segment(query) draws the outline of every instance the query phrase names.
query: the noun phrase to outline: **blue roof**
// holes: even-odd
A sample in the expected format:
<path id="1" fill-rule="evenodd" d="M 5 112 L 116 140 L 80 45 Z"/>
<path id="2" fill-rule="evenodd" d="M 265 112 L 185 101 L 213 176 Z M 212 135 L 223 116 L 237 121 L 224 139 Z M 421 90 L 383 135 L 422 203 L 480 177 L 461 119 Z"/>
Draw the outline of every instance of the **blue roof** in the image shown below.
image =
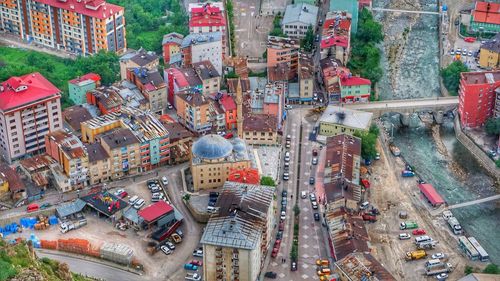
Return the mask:
<path id="1" fill-rule="evenodd" d="M 194 156 L 205 159 L 217 159 L 226 157 L 231 154 L 233 149 L 233 145 L 229 141 L 222 137 L 218 135 L 213 134 L 209 134 L 202 137 L 195 142 L 192 147 L 192 151 Z"/>

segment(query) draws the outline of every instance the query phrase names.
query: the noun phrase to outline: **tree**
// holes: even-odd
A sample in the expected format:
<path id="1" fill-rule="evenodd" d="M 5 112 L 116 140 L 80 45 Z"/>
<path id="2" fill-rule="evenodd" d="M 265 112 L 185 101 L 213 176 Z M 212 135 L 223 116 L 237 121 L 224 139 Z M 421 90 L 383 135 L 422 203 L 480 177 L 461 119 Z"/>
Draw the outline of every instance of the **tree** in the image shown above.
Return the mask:
<path id="1" fill-rule="evenodd" d="M 473 273 L 474 271 L 473 267 L 468 265 L 467 265 L 464 270 L 464 273 L 468 275 L 469 274 Z"/>
<path id="2" fill-rule="evenodd" d="M 273 28 L 269 35 L 271 36 L 286 37 L 286 36 L 283 32 L 281 27 L 281 23 L 282 17 L 281 13 L 278 13 L 273 20 Z"/>
<path id="3" fill-rule="evenodd" d="M 378 22 L 373 19 L 373 15 L 368 9 L 364 8 L 359 14 L 359 26 L 356 37 L 366 43 L 370 42 L 374 43 L 378 43 L 382 41 L 384 36 L 382 29 L 382 25 Z"/>
<path id="4" fill-rule="evenodd" d="M 296 203 L 294 206 L 293 212 L 294 210 L 294 214 L 295 216 L 299 216 L 300 212 L 300 209 L 298 205 Z"/>
<path id="5" fill-rule="evenodd" d="M 376 146 L 377 139 L 379 134 L 379 128 L 374 125 L 372 125 L 369 130 L 368 132 L 358 131 L 355 132 L 354 136 L 361 138 L 361 154 L 362 158 L 367 159 L 374 159 L 377 153 Z"/>
<path id="6" fill-rule="evenodd" d="M 300 44 L 302 49 L 307 52 L 312 52 L 314 45 L 314 33 L 312 27 L 313 26 L 309 26 L 304 38 L 304 39 L 301 40 L 301 44 Z"/>
<path id="7" fill-rule="evenodd" d="M 499 159 L 495 161 L 496 167 L 500 168 L 500 159 Z"/>
<path id="8" fill-rule="evenodd" d="M 268 176 L 263 176 L 260 181 L 260 184 L 263 185 L 267 186 L 271 186 L 275 187 L 276 185 L 276 184 L 273 178 Z"/>
<path id="9" fill-rule="evenodd" d="M 459 60 L 457 60 L 450 64 L 448 67 L 441 69 L 440 73 L 443 80 L 443 83 L 449 92 L 449 93 L 453 95 L 457 95 L 460 82 L 460 77 L 462 72 L 468 72 L 469 70 L 466 65 L 465 65 Z"/>
<path id="10" fill-rule="evenodd" d="M 487 134 L 492 135 L 496 135 L 500 134 L 500 118 L 491 118 L 489 119 L 488 119 L 485 125 L 485 130 Z"/>
<path id="11" fill-rule="evenodd" d="M 491 263 L 490 265 L 489 263 L 483 271 L 483 273 L 492 274 L 500 274 L 500 269 L 497 264 Z"/>
<path id="12" fill-rule="evenodd" d="M 188 202 L 190 199 L 191 195 L 188 193 L 187 193 L 181 198 L 185 201 Z"/>

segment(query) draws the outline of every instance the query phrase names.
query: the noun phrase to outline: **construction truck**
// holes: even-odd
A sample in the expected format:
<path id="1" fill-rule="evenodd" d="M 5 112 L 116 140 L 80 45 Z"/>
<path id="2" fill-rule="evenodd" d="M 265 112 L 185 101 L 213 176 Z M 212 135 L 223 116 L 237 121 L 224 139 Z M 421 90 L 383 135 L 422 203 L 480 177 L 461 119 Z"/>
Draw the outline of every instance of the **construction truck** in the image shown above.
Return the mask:
<path id="1" fill-rule="evenodd" d="M 401 222 L 400 224 L 400 228 L 401 230 L 410 229 L 414 229 L 418 228 L 418 224 L 416 222 L 408 221 L 406 222 Z"/>
<path id="2" fill-rule="evenodd" d="M 426 257 L 427 255 L 427 253 L 423 250 L 419 250 L 415 251 L 407 252 L 405 258 L 408 261 L 421 259 Z"/>
<path id="3" fill-rule="evenodd" d="M 60 229 L 61 233 L 65 233 L 69 231 L 74 230 L 86 225 L 87 224 L 87 220 L 85 219 L 81 219 L 77 221 L 72 221 L 64 222 L 60 224 Z"/>
<path id="4" fill-rule="evenodd" d="M 429 267 L 426 268 L 426 275 L 429 276 L 435 275 L 443 273 L 448 273 L 452 271 L 453 269 L 453 268 L 452 264 L 448 263 L 440 263 L 440 264 Z"/>
<path id="5" fill-rule="evenodd" d="M 423 241 L 423 242 L 416 243 L 417 249 L 422 249 L 420 250 L 427 249 L 434 249 L 436 247 L 437 241 L 430 239 L 432 240 L 427 241 Z"/>

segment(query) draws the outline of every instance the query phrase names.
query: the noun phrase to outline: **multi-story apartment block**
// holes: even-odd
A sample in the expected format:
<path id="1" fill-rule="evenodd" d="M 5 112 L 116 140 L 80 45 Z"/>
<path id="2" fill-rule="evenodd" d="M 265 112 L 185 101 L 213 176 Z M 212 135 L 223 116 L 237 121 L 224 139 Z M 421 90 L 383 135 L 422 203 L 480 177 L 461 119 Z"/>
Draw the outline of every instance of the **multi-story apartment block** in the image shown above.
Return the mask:
<path id="1" fill-rule="evenodd" d="M 203 273 L 206 281 L 227 280 L 252 281 L 257 279 L 264 264 L 264 260 L 271 241 L 271 233 L 275 225 L 274 214 L 275 203 L 273 199 L 275 193 L 273 189 L 265 186 L 237 183 L 226 181 L 216 204 L 217 212 L 210 217 L 200 242 L 203 246 L 204 261 Z"/>
<path id="2" fill-rule="evenodd" d="M 104 149 L 110 157 L 110 164 L 111 180 L 123 178 L 123 176 L 137 174 L 140 170 L 141 166 L 140 153 L 140 143 L 131 130 L 127 128 L 117 128 L 98 136 L 101 144 Z"/>
<path id="3" fill-rule="evenodd" d="M 325 19 L 322 32 L 320 47 L 321 58 L 323 59 L 328 57 L 335 58 L 340 61 L 344 66 L 348 62 L 350 51 L 351 23 L 351 19 L 346 12 L 328 12 Z"/>
<path id="4" fill-rule="evenodd" d="M 223 110 L 225 114 L 225 118 L 226 128 L 227 130 L 231 130 L 236 129 L 237 121 L 237 109 L 235 101 L 233 97 L 233 96 L 226 94 L 222 94 L 218 100 L 218 102 Z"/>
<path id="5" fill-rule="evenodd" d="M 201 133 L 210 131 L 212 124 L 210 118 L 210 101 L 204 95 L 197 93 L 185 92 L 187 93 L 178 93 L 176 96 L 176 104 L 177 114 L 179 118 L 179 122 L 184 125 L 190 130 L 197 133 Z"/>
<path id="6" fill-rule="evenodd" d="M 488 72 L 467 72 L 461 73 L 461 79 L 459 89 L 459 103 L 458 110 L 462 127 L 469 128 L 479 127 L 484 125 L 488 119 L 494 116 L 494 112 L 496 97 L 496 92 L 500 85 L 500 71 L 492 71 Z"/>
<path id="7" fill-rule="evenodd" d="M 87 92 L 87 103 L 91 105 L 95 105 L 99 110 L 103 114 L 107 114 L 111 112 L 115 112 L 119 111 L 121 107 L 124 103 L 124 99 L 120 96 L 118 88 L 114 87 L 101 86 L 91 91 Z"/>
<path id="8" fill-rule="evenodd" d="M 159 63 L 159 57 L 155 53 L 151 51 L 147 51 L 141 48 L 136 51 L 131 51 L 121 56 L 119 60 L 120 62 L 120 74 L 121 80 L 127 79 L 127 70 L 131 68 L 145 68 L 149 70 L 157 70 Z"/>
<path id="9" fill-rule="evenodd" d="M 295 78 L 297 74 L 298 61 L 298 57 L 300 45 L 298 40 L 295 40 L 288 38 L 272 36 L 268 36 L 267 53 L 267 63 L 268 75 L 271 81 L 284 80 L 284 79 L 271 79 L 270 73 L 281 65 L 283 66 L 286 72 L 284 75 L 285 79 L 291 80 Z"/>
<path id="10" fill-rule="evenodd" d="M 305 54 L 300 54 L 298 71 L 299 85 L 300 103 L 311 103 L 313 98 L 314 90 L 315 73 L 314 69 L 313 60 L 309 55 Z"/>
<path id="11" fill-rule="evenodd" d="M 50 133 L 45 136 L 46 149 L 46 153 L 56 160 L 62 167 L 64 172 L 70 181 L 69 187 L 74 190 L 74 189 L 81 188 L 89 184 L 88 180 L 89 160 L 86 149 L 78 137 L 72 134 L 67 133 L 61 129 Z M 61 190 L 65 192 L 70 190 Z"/>
<path id="12" fill-rule="evenodd" d="M 176 99 L 176 94 L 183 91 L 202 92 L 203 87 L 203 83 L 197 74 L 195 70 L 191 67 L 182 67 L 180 68 L 171 68 L 164 70 L 164 77 L 168 87 L 168 102 L 176 108 L 177 108 Z"/>
<path id="13" fill-rule="evenodd" d="M 208 95 L 219 92 L 220 90 L 220 82 L 221 78 L 219 72 L 217 71 L 209 60 L 205 60 L 197 63 L 193 63 L 193 68 L 201 80 L 203 89 L 202 87 L 203 94 Z"/>
<path id="14" fill-rule="evenodd" d="M 220 132 L 222 132 L 226 130 L 226 118 L 224 109 L 221 107 L 220 103 L 216 100 L 217 96 L 212 95 L 210 101 L 209 109 L 210 113 L 210 118 L 212 125 L 212 131 L 214 130 Z"/>
<path id="15" fill-rule="evenodd" d="M 19 77 L 12 77 L 0 84 L 0 150 L 4 159 L 9 163 L 13 160 L 39 153 L 45 151 L 45 135 L 53 131 L 62 129 L 62 121 L 60 99 L 60 90 L 43 77 L 40 73 L 33 73 Z"/>
<path id="16" fill-rule="evenodd" d="M 340 102 L 341 91 L 340 88 L 340 77 L 351 72 L 349 69 L 343 66 L 343 64 L 338 60 L 334 58 L 325 58 L 320 60 L 320 72 L 326 91 L 328 95 L 328 98 L 331 103 L 336 103 Z"/>
<path id="17" fill-rule="evenodd" d="M 167 86 L 163 78 L 157 70 L 149 70 L 146 68 L 130 68 L 127 73 L 127 79 L 131 82 L 136 85 L 141 92 L 149 103 L 149 109 L 153 112 L 160 115 L 165 111 L 168 104 L 167 95 Z"/>
<path id="18" fill-rule="evenodd" d="M 190 33 L 198 33 L 217 32 L 221 32 L 222 36 L 222 56 L 225 57 L 226 35 L 226 22 L 224 10 L 222 5 L 213 5 L 216 3 L 204 3 L 200 5 L 193 5 L 189 7 L 190 16 L 189 25 Z"/>
<path id="19" fill-rule="evenodd" d="M 500 66 L 500 33 L 499 33 L 491 39 L 481 45 L 479 55 L 479 64 L 482 68 L 489 69 L 498 69 Z"/>
<path id="20" fill-rule="evenodd" d="M 98 74 L 93 73 L 89 73 L 79 77 L 78 77 L 69 81 L 68 82 L 69 98 L 74 104 L 78 105 L 86 103 L 86 93 L 95 89 L 95 88 L 100 86 L 100 82 L 101 78 Z"/>
<path id="21" fill-rule="evenodd" d="M 162 42 L 164 65 L 168 66 L 176 64 L 180 64 L 182 61 L 181 49 L 180 47 L 182 43 L 184 36 L 181 34 L 173 32 L 168 34 L 164 35 Z"/>
<path id="22" fill-rule="evenodd" d="M 330 182 L 337 178 L 341 178 L 350 183 L 358 185 L 360 184 L 360 174 L 361 152 L 361 140 L 360 138 L 344 134 L 339 135 L 327 138 L 326 147 L 326 156 L 324 160 L 325 164 L 324 176 L 325 184 L 327 179 Z"/>
<path id="23" fill-rule="evenodd" d="M 89 170 L 88 174 L 89 176 L 89 183 L 92 185 L 100 183 L 108 182 L 111 178 L 111 170 L 110 157 L 108 153 L 99 142 L 96 142 L 91 144 L 84 144 L 88 154 Z"/>
<path id="24" fill-rule="evenodd" d="M 317 6 L 304 3 L 296 3 L 287 6 L 285 12 L 282 23 L 283 32 L 289 37 L 293 38 L 300 39 L 304 38 L 306 34 L 308 29 L 311 28 L 313 32 L 315 31 L 319 8 Z"/>
<path id="25" fill-rule="evenodd" d="M 345 74 L 341 76 L 339 83 L 341 90 L 341 98 L 342 102 L 346 103 L 363 102 L 368 102 L 370 97 L 371 91 L 371 81 L 368 79 L 353 76 L 350 74 Z"/>
<path id="26" fill-rule="evenodd" d="M 191 64 L 207 60 L 209 60 L 216 69 L 218 73 L 222 73 L 222 62 L 223 58 L 222 53 L 222 32 L 209 32 L 207 33 L 192 33 L 186 36 L 183 40 L 181 45 L 182 59 L 184 66 L 190 66 Z"/>
<path id="27" fill-rule="evenodd" d="M 62 50 L 81 55 L 95 54 L 102 49 L 119 53 L 126 50 L 125 27 L 124 8 L 119 6 L 107 3 L 103 0 L 13 0 L 0 2 L 0 28 L 9 33 L 16 35 L 25 40 L 51 48 Z"/>

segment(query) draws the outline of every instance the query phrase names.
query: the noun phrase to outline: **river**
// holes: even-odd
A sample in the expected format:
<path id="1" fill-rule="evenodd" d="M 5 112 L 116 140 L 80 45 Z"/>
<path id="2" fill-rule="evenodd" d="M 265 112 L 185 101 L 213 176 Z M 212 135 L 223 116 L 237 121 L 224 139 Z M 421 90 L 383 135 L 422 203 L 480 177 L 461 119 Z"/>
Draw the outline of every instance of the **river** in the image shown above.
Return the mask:
<path id="1" fill-rule="evenodd" d="M 438 36 L 436 27 L 438 18 L 432 15 L 413 16 L 409 15 L 386 15 L 377 11 L 374 17 L 383 22 L 386 35 L 385 40 L 381 47 L 383 54 L 382 65 L 385 72 L 383 77 L 377 86 L 378 93 L 381 100 L 427 97 L 440 95 L 439 83 Z M 406 160 L 415 167 L 421 177 L 426 181 L 432 184 L 448 204 L 452 204 L 488 196 L 495 193 L 493 180 L 485 174 L 469 152 L 456 139 L 451 118 L 446 118 L 440 130 L 442 139 L 452 159 L 443 156 L 437 150 L 430 128 L 422 123 L 417 117 L 413 115 L 412 122 L 416 127 L 404 128 L 399 126 L 399 118 L 383 117 L 385 122 L 391 122 L 397 126 L 394 132 L 394 142 L 399 147 Z M 500 210 L 496 202 L 491 202 L 453 210 L 454 215 L 458 218 L 467 235 L 476 237 L 481 245 L 489 254 L 493 262 L 500 264 L 500 237 L 496 228 L 500 219 Z M 375 0 L 374 7 L 417 9 L 432 11 L 437 11 L 436 1 L 424 0 L 415 1 L 417 7 L 410 7 L 403 5 L 397 5 L 399 1 Z M 450 160 L 458 161 L 466 173 L 465 179 L 461 180 L 450 168 Z"/>

